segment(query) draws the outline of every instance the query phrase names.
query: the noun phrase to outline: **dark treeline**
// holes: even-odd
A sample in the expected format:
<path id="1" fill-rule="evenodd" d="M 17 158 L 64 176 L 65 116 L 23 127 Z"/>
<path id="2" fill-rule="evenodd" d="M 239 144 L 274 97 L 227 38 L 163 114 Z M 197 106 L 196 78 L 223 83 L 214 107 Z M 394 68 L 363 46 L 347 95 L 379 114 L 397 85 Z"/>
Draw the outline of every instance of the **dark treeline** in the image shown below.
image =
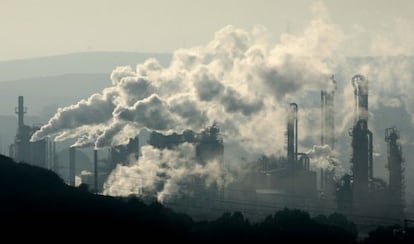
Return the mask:
<path id="1" fill-rule="evenodd" d="M 310 242 L 315 243 L 357 243 L 357 227 L 340 214 L 333 214 L 329 216 L 319 216 L 312 218 L 304 211 L 287 209 L 280 211 L 258 223 L 251 223 L 240 213 L 225 213 L 219 218 L 213 221 L 195 222 L 188 215 L 176 213 L 158 203 L 146 204 L 134 197 L 119 198 L 90 194 L 85 187 L 71 187 L 66 185 L 61 178 L 51 171 L 21 163 L 16 163 L 11 159 L 0 155 L 0 219 L 1 233 L 6 235 L 10 231 L 21 233 L 13 236 L 31 239 L 35 236 L 43 238 L 58 234 L 61 242 L 67 238 L 94 237 L 98 239 L 113 237 L 137 240 L 149 240 L 153 243 L 162 240 L 190 242 L 248 242 L 252 243 L 270 241 L 282 243 Z M 378 243 L 383 241 L 387 243 L 412 243 L 414 230 L 409 228 L 402 232 L 396 232 L 400 227 L 381 227 L 371 233 L 362 243 Z"/>

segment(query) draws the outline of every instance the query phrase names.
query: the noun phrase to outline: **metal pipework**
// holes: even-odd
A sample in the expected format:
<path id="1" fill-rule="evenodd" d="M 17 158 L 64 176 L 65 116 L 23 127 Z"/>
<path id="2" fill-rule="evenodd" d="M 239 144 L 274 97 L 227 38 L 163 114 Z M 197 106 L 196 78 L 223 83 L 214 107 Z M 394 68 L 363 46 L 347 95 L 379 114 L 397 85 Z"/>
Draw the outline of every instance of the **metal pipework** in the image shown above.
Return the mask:
<path id="1" fill-rule="evenodd" d="M 372 182 L 373 176 L 373 134 L 368 128 L 368 81 L 363 75 L 354 75 L 351 80 L 354 90 L 355 105 L 354 110 L 354 125 L 350 134 L 352 137 L 352 157 L 351 161 L 352 165 L 354 202 L 361 202 L 366 201 L 367 194 L 371 187 L 370 182 Z"/>
<path id="2" fill-rule="evenodd" d="M 287 155 L 288 161 L 292 166 L 294 168 L 297 161 L 298 141 L 298 115 L 297 117 L 298 109 L 298 105 L 295 103 L 290 103 L 289 108 L 287 126 Z"/>
<path id="3" fill-rule="evenodd" d="M 96 195 L 98 192 L 98 150 L 96 149 L 94 149 L 94 191 Z"/>
<path id="4" fill-rule="evenodd" d="M 367 131 L 368 135 L 368 169 L 368 175 L 369 179 L 373 180 L 373 133 L 369 130 Z"/>
<path id="5" fill-rule="evenodd" d="M 305 153 L 298 153 L 298 154 L 300 157 L 299 161 L 301 165 L 302 169 L 309 171 L 310 169 L 310 160 L 309 156 Z"/>
<path id="6" fill-rule="evenodd" d="M 368 121 L 368 80 L 363 76 L 358 74 L 352 77 L 352 84 L 354 88 L 355 105 L 354 110 L 354 124 L 355 124 L 360 120 Z"/>
<path id="7" fill-rule="evenodd" d="M 76 176 L 75 168 L 76 162 L 76 148 L 74 147 L 70 147 L 69 150 L 69 185 L 74 186 L 76 185 L 76 180 L 75 182 Z"/>
<path id="8" fill-rule="evenodd" d="M 392 208 L 396 211 L 399 216 L 402 216 L 403 214 L 405 198 L 404 189 L 405 188 L 403 171 L 404 173 L 404 160 L 402 155 L 402 151 L 401 144 L 397 141 L 400 139 L 400 135 L 399 131 L 395 128 L 387 128 L 385 131 L 385 141 L 387 142 L 387 146 L 388 162 L 387 167 L 389 171 L 389 183 L 390 201 Z"/>
<path id="9" fill-rule="evenodd" d="M 321 145 L 325 145 L 325 144 L 329 145 L 331 149 L 334 149 L 335 139 L 335 116 L 334 101 L 334 97 L 337 85 L 332 74 L 331 80 L 332 84 L 328 89 L 321 91 Z"/>

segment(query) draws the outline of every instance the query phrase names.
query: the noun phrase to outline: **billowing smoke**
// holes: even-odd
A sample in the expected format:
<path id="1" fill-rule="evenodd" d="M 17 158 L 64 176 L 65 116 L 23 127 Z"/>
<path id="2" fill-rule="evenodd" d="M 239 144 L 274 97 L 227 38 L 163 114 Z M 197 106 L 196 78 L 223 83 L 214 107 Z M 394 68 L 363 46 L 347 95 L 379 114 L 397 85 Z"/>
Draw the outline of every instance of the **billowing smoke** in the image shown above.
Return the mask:
<path id="1" fill-rule="evenodd" d="M 59 141 L 74 137 L 78 139 L 74 146 L 93 145 L 98 148 L 124 143 L 133 134 L 137 134 L 143 128 L 165 133 L 187 129 L 198 131 L 215 122 L 221 124 L 228 135 L 238 140 L 248 139 L 251 143 L 246 144 L 246 147 L 268 152 L 281 145 L 277 138 L 284 130 L 275 130 L 277 123 L 269 121 L 264 126 L 256 127 L 263 117 L 269 117 L 282 122 L 287 97 L 302 92 L 320 89 L 328 84 L 327 79 L 332 72 L 332 68 L 328 63 L 323 61 L 326 56 L 320 56 L 321 41 L 325 42 L 334 41 L 325 38 L 333 35 L 335 30 L 319 20 L 313 22 L 301 36 L 286 35 L 281 37 L 281 43 L 272 47 L 264 43 L 255 30 L 251 33 L 231 26 L 227 26 L 215 34 L 215 38 L 205 46 L 175 51 L 170 67 L 163 68 L 156 60 L 151 59 L 133 69 L 132 67 L 118 67 L 111 74 L 112 86 L 76 104 L 59 110 L 49 122 L 33 135 L 32 140 L 38 140 L 51 135 Z M 332 54 L 324 49 L 327 55 Z"/>
<path id="2" fill-rule="evenodd" d="M 327 145 L 320 146 L 316 145 L 314 145 L 312 149 L 306 152 L 306 153 L 309 157 L 311 160 L 311 167 L 316 168 L 321 168 L 331 170 L 336 169 L 338 166 L 338 160 L 335 156 L 335 152 L 331 150 L 331 148 Z"/>
<path id="3" fill-rule="evenodd" d="M 331 87 L 330 77 L 334 72 L 336 65 L 331 58 L 335 56 L 343 35 L 336 27 L 317 17 L 300 34 L 282 34 L 279 44 L 273 45 L 266 41 L 267 31 L 262 27 L 256 27 L 250 32 L 232 26 L 228 26 L 215 33 L 213 40 L 205 45 L 187 49 L 181 49 L 174 52 L 172 61 L 168 67 L 163 67 L 155 58 L 133 67 L 117 67 L 111 74 L 112 84 L 101 92 L 70 106 L 59 109 L 50 121 L 32 136 L 33 142 L 49 136 L 58 141 L 76 137 L 75 147 L 90 146 L 97 148 L 108 147 L 126 143 L 143 129 L 168 134 L 174 132 L 179 133 L 187 129 L 197 132 L 216 122 L 223 133 L 226 152 L 232 151 L 232 155 L 225 155 L 226 163 L 230 168 L 254 155 L 264 154 L 268 155 L 283 152 L 287 102 L 304 99 L 307 93 Z M 194 176 L 199 176 L 205 179 L 208 184 L 216 183 L 221 186 L 230 176 L 223 177 L 223 171 L 214 160 L 201 167 L 195 163 L 193 148 L 186 144 L 173 151 L 166 150 L 160 151 L 150 147 L 143 147 L 143 157 L 137 162 L 132 162 L 127 166 L 118 166 L 111 175 L 105 187 L 105 192 L 109 194 L 122 194 L 137 193 L 142 189 L 156 190 L 158 199 L 163 200 L 167 195 L 181 192 L 180 184 L 187 182 Z M 300 122 L 301 140 L 315 136 L 316 131 L 306 126 L 314 126 L 310 115 Z M 313 114 L 314 108 L 304 107 L 299 113 Z M 166 182 L 159 187 L 160 175 L 165 176 Z"/>
<path id="4" fill-rule="evenodd" d="M 315 145 L 315 139 L 320 135 L 319 124 L 319 104 L 308 103 L 309 93 L 331 88 L 330 76 L 340 69 L 344 71 L 337 79 L 338 87 L 336 103 L 338 122 L 336 126 L 337 135 L 343 135 L 351 127 L 353 112 L 353 90 L 349 80 L 356 72 L 366 76 L 370 82 L 370 105 L 376 103 L 391 107 L 402 106 L 414 117 L 413 97 L 410 93 L 413 87 L 412 62 L 404 59 L 394 63 L 384 59 L 382 63 L 374 63 L 364 60 L 350 62 L 336 53 L 344 36 L 338 27 L 328 23 L 322 4 L 316 5 L 317 17 L 313 19 L 301 34 L 283 34 L 276 45 L 269 44 L 265 27 L 256 27 L 250 32 L 229 25 L 214 34 L 214 38 L 205 45 L 175 51 L 170 65 L 164 68 L 155 58 L 133 67 L 116 67 L 111 74 L 111 84 L 101 92 L 70 106 L 59 109 L 50 121 L 32 136 L 33 142 L 49 136 L 56 140 L 77 139 L 73 147 L 92 146 L 98 149 L 127 143 L 130 137 L 134 137 L 143 129 L 168 134 L 188 129 L 198 132 L 216 122 L 223 133 L 225 145 L 225 168 L 212 161 L 201 166 L 195 162 L 193 145 L 185 144 L 173 150 L 160 150 L 147 146 L 142 149 L 143 155 L 139 162 L 131 161 L 127 166 L 117 166 L 105 186 L 105 193 L 120 195 L 139 193 L 142 189 L 156 191 L 158 199 L 163 200 L 169 195 L 186 192 L 181 186 L 195 177 L 203 178 L 207 185 L 212 184 L 222 185 L 231 180 L 233 174 L 242 162 L 253 161 L 257 155 L 284 154 L 284 134 L 286 127 L 286 111 L 288 102 L 297 102 L 299 106 L 299 139 L 302 145 Z M 309 153 L 316 167 L 332 167 L 332 154 L 339 157 L 338 152 L 349 155 L 339 144 L 336 154 L 325 147 L 314 147 Z M 387 93 L 389 89 L 397 93 Z M 375 111 L 375 105 L 369 111 Z"/>
<path id="5" fill-rule="evenodd" d="M 127 166 L 118 165 L 112 173 L 104 186 L 104 194 L 117 195 L 121 195 L 140 194 L 145 195 L 155 193 L 157 198 L 161 202 L 168 198 L 182 194 L 191 194 L 195 185 L 200 188 L 213 185 L 220 188 L 232 180 L 225 170 L 222 163 L 217 160 L 208 161 L 204 164 L 198 163 L 194 156 L 194 145 L 186 143 L 181 145 L 174 150 L 161 150 L 148 146 L 142 147 L 142 157 L 137 161 L 133 161 Z M 198 182 L 204 182 L 206 185 L 197 186 Z"/>

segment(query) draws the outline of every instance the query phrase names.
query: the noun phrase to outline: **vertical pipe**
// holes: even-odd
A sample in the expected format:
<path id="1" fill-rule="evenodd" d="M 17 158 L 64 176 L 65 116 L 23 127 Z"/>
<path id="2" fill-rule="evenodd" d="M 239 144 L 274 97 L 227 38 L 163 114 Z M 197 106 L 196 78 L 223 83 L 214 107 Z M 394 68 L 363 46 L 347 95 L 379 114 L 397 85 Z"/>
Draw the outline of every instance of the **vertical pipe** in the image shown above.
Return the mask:
<path id="1" fill-rule="evenodd" d="M 291 166 L 292 169 L 295 169 L 296 167 L 298 157 L 297 153 L 298 145 L 298 132 L 297 134 L 298 126 L 298 122 L 297 115 L 298 107 L 296 103 L 290 103 L 289 113 L 288 114 L 287 133 L 287 137 L 288 141 L 287 150 L 288 154 L 287 155 L 288 161 Z"/>
<path id="2" fill-rule="evenodd" d="M 56 154 L 56 144 L 52 139 L 52 165 L 53 169 L 57 170 Z M 56 172 L 57 174 L 57 171 Z"/>
<path id="3" fill-rule="evenodd" d="M 94 189 L 96 195 L 98 192 L 98 153 L 97 149 L 94 149 Z"/>
<path id="4" fill-rule="evenodd" d="M 47 162 L 47 168 L 48 170 L 52 170 L 52 143 L 49 138 L 46 142 L 47 150 L 46 154 Z"/>
<path id="5" fill-rule="evenodd" d="M 373 177 L 373 135 L 371 131 L 369 129 L 368 132 L 368 140 L 369 144 L 368 153 L 368 175 L 369 179 L 372 179 Z"/>
<path id="6" fill-rule="evenodd" d="M 294 163 L 295 165 L 294 158 L 295 145 L 294 138 L 294 111 L 293 104 L 290 104 L 289 111 L 288 109 L 287 129 L 287 156 L 289 167 L 289 168 L 294 169 Z"/>
<path id="7" fill-rule="evenodd" d="M 310 158 L 308 157 L 306 157 L 306 170 L 309 171 L 310 169 Z"/>
<path id="8" fill-rule="evenodd" d="M 359 114 L 358 107 L 358 89 L 355 85 L 354 90 L 354 124 L 356 124 L 358 120 L 359 115 L 357 114 Z"/>
<path id="9" fill-rule="evenodd" d="M 21 131 L 23 129 L 24 125 L 24 100 L 23 96 L 19 96 L 18 99 L 18 112 L 17 110 L 18 116 L 18 130 Z"/>
<path id="10" fill-rule="evenodd" d="M 332 120 L 330 125 L 331 127 L 331 132 L 329 136 L 330 138 L 331 150 L 334 150 L 335 146 L 335 105 L 334 107 L 335 102 L 335 98 L 334 93 L 335 95 L 335 89 L 332 93 L 331 97 L 330 114 L 331 118 L 330 119 Z"/>
<path id="11" fill-rule="evenodd" d="M 76 155 L 75 147 L 70 147 L 69 150 L 69 185 L 74 186 L 76 185 L 75 178 L 75 173 Z"/>
<path id="12" fill-rule="evenodd" d="M 324 99 L 324 91 L 321 91 L 321 145 L 322 145 L 326 144 L 324 142 L 324 129 L 325 117 L 324 106 L 325 108 Z"/>
<path id="13" fill-rule="evenodd" d="M 320 175 L 320 184 L 321 190 L 324 190 L 324 170 L 325 169 L 321 168 Z"/>
<path id="14" fill-rule="evenodd" d="M 294 154 L 295 162 L 297 162 L 298 158 L 298 110 L 296 105 L 295 118 L 295 150 Z"/>

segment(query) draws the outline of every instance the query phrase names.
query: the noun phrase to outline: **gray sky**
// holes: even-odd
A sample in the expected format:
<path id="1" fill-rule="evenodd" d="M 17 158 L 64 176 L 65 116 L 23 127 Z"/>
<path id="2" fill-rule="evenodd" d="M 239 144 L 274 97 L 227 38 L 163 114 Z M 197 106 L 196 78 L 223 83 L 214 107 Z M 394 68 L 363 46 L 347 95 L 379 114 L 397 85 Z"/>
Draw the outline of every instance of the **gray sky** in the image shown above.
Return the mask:
<path id="1" fill-rule="evenodd" d="M 216 31 L 229 24 L 249 30 L 256 24 L 261 24 L 268 28 L 275 43 L 280 34 L 288 30 L 293 33 L 301 31 L 311 17 L 310 4 L 315 1 L 304 0 L 150 0 L 0 0 L 0 60 L 4 60 L 85 51 L 125 51 L 170 52 L 178 48 L 204 44 L 210 40 Z M 389 35 L 388 31 L 397 29 L 392 26 L 395 21 L 403 23 L 399 34 L 391 34 L 402 41 L 414 39 L 406 30 L 414 24 L 413 12 L 414 6 L 413 0 L 364 0 L 330 1 L 326 0 L 325 3 L 333 23 L 337 24 L 345 33 L 359 33 L 357 40 L 353 40 L 343 47 L 344 55 L 365 55 L 371 52 L 362 44 L 369 40 Z"/>

